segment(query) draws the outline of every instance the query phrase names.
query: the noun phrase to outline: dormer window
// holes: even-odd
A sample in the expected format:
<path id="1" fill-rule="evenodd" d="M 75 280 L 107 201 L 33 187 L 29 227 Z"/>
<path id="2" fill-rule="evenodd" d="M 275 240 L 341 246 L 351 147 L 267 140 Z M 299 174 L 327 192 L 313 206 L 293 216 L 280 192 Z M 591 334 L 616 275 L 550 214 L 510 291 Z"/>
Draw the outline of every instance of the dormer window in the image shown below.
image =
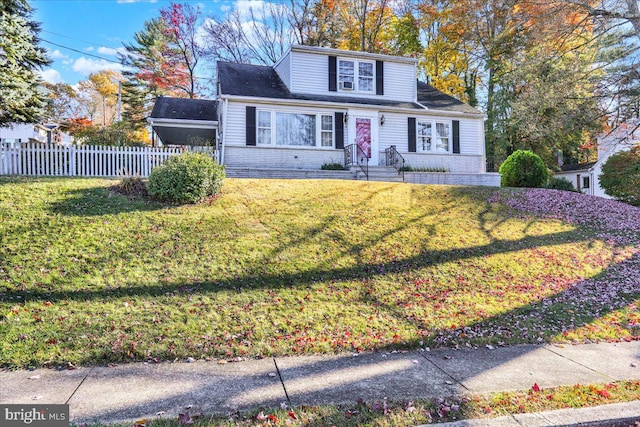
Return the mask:
<path id="1" fill-rule="evenodd" d="M 374 92 L 374 62 L 370 61 L 345 60 L 341 59 L 338 62 L 338 86 L 340 91 Z"/>

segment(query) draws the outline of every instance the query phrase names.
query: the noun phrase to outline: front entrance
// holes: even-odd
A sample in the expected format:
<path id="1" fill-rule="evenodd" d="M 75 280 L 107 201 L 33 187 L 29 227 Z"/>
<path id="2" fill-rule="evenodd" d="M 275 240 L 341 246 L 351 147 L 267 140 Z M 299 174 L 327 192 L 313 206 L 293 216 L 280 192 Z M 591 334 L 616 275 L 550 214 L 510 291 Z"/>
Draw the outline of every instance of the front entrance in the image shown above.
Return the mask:
<path id="1" fill-rule="evenodd" d="M 350 127 L 349 131 L 350 135 L 354 135 L 353 142 L 366 154 L 369 159 L 369 164 L 373 166 L 378 165 L 379 157 L 377 139 L 377 115 L 374 115 L 369 112 L 351 112 L 348 114 L 354 118 L 350 122 Z"/>

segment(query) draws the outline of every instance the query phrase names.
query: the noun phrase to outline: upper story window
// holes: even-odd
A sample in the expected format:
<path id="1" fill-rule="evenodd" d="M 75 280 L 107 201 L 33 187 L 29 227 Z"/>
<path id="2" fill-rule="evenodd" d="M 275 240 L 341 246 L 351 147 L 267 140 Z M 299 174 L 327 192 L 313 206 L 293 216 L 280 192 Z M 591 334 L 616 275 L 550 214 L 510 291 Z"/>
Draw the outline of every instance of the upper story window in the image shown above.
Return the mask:
<path id="1" fill-rule="evenodd" d="M 374 62 L 369 61 L 341 60 L 338 61 L 338 85 L 340 91 L 349 91 L 374 92 Z"/>

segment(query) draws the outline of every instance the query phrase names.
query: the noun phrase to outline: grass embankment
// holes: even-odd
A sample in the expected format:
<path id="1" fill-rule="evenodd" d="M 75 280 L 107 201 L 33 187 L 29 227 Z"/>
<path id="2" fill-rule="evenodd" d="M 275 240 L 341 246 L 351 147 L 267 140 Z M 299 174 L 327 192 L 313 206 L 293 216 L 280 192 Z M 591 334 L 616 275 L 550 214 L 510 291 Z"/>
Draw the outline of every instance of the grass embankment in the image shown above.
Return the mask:
<path id="1" fill-rule="evenodd" d="M 539 202 L 525 199 L 528 193 L 491 189 L 341 181 L 226 180 L 221 197 L 206 204 L 175 207 L 125 197 L 108 189 L 114 182 L 101 180 L 0 178 L 0 363 L 8 367 L 46 366 L 65 363 L 88 365 L 123 361 L 247 357 L 405 348 L 570 341 L 637 339 L 640 335 L 637 245 L 640 240 L 638 228 L 611 230 L 612 222 L 601 219 L 609 210 L 589 201 L 573 218 L 544 219 L 554 204 L 568 205 L 560 192 L 545 192 Z M 638 217 L 638 210 L 623 215 Z"/>

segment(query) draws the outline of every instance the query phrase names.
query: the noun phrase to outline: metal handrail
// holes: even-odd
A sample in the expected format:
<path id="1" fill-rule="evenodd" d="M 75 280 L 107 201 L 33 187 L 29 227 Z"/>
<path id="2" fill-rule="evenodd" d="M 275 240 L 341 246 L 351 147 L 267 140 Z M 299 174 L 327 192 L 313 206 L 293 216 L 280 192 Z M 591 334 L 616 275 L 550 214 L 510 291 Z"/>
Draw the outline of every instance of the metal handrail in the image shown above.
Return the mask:
<path id="1" fill-rule="evenodd" d="M 403 182 L 405 178 L 404 174 L 406 162 L 404 158 L 397 150 L 395 145 L 391 145 L 389 148 L 385 149 L 385 162 L 386 166 L 393 166 L 397 171 L 399 175 L 401 175 Z"/>
<path id="2" fill-rule="evenodd" d="M 365 176 L 368 181 L 368 167 L 369 159 L 366 153 L 356 144 L 352 144 L 344 147 L 345 166 L 358 165 L 365 175 Z"/>

